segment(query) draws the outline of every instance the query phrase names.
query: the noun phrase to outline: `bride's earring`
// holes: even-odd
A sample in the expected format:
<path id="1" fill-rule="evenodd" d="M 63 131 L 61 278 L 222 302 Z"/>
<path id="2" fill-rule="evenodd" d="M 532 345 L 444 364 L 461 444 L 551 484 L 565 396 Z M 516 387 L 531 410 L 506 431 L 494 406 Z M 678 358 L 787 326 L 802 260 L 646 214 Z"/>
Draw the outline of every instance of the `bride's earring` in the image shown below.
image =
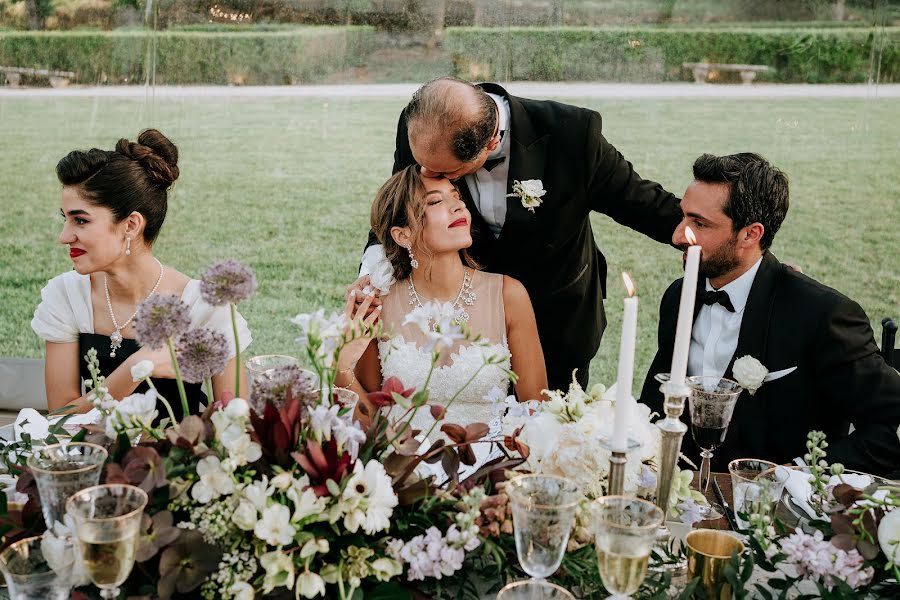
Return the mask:
<path id="1" fill-rule="evenodd" d="M 413 253 L 411 244 L 407 244 L 406 248 L 409 254 L 410 262 L 411 266 L 413 269 L 417 269 L 419 265 L 418 261 L 414 258 L 414 254 Z"/>
<path id="2" fill-rule="evenodd" d="M 131 237 L 129 236 L 127 237 L 126 238 L 126 244 L 125 255 L 130 257 L 131 253 Z"/>

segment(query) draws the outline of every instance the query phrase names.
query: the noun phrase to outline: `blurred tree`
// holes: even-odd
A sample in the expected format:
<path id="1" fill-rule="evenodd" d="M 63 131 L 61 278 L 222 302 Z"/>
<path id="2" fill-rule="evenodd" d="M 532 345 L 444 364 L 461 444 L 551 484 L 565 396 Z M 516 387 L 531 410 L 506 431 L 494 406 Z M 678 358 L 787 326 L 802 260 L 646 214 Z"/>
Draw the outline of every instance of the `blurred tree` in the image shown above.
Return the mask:
<path id="1" fill-rule="evenodd" d="M 52 14 L 52 0 L 11 0 L 14 3 L 24 1 L 26 7 L 26 11 L 28 15 L 28 26 L 29 30 L 38 30 L 43 29 L 44 18 L 45 19 Z"/>

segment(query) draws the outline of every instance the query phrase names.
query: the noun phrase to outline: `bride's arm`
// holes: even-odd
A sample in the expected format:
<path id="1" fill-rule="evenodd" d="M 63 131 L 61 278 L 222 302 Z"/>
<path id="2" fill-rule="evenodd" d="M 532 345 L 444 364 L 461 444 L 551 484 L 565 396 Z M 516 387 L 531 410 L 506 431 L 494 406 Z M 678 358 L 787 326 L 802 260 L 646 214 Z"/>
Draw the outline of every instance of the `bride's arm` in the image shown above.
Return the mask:
<path id="1" fill-rule="evenodd" d="M 538 334 L 533 308 L 526 290 L 518 280 L 504 275 L 503 286 L 503 297 L 508 345 L 511 355 L 512 370 L 519 376 L 516 386 L 516 393 L 519 400 L 545 399 L 541 392 L 548 386 L 545 362 Z"/>

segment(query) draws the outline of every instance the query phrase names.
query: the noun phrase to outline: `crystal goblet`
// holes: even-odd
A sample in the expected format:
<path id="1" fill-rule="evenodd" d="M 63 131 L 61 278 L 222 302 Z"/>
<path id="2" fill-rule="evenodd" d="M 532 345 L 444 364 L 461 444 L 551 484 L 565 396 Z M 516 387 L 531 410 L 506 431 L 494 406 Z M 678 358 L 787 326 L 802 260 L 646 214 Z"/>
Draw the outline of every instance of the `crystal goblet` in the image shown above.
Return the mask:
<path id="1" fill-rule="evenodd" d="M 652 502 L 625 496 L 607 496 L 597 499 L 593 505 L 593 514 L 599 572 L 605 588 L 614 595 L 610 598 L 626 598 L 639 589 L 647 573 L 650 555 L 656 541 L 657 530 L 664 520 L 664 512 Z"/>
<path id="2" fill-rule="evenodd" d="M 37 485 L 46 526 L 51 529 L 56 522 L 62 522 L 65 514 L 65 505 L 68 498 L 78 491 L 98 484 L 102 468 L 108 456 L 107 450 L 99 445 L 84 442 L 78 443 L 56 444 L 42 447 L 34 452 L 27 460 L 27 465 L 33 474 Z"/>
<path id="3" fill-rule="evenodd" d="M 692 437 L 701 450 L 700 492 L 707 497 L 710 480 L 710 471 L 713 452 L 724 442 L 737 400 L 742 390 L 739 384 L 732 380 L 718 377 L 695 376 L 686 378 L 686 383 L 690 390 L 689 407 Z M 716 519 L 722 517 L 721 507 L 711 504 L 700 506 L 700 514 L 705 519 Z"/>
<path id="4" fill-rule="evenodd" d="M 732 482 L 735 515 L 740 528 L 745 529 L 750 525 L 740 514 L 767 516 L 773 517 L 775 508 L 782 495 L 789 476 L 789 470 L 772 462 L 758 459 L 736 459 L 729 462 L 728 467 Z"/>
<path id="5" fill-rule="evenodd" d="M 260 355 L 252 357 L 246 360 L 245 364 L 249 377 L 249 383 L 252 387 L 253 380 L 267 371 L 278 367 L 289 366 L 299 366 L 299 362 L 297 358 L 287 355 L 281 355 L 274 354 L 270 355 Z"/>
<path id="6" fill-rule="evenodd" d="M 575 600 L 574 596 L 563 588 L 557 585 L 547 581 L 539 579 L 531 579 L 511 583 L 502 588 L 497 596 L 497 600 Z"/>
<path id="7" fill-rule="evenodd" d="M 10 600 L 68 600 L 71 589 L 69 572 L 57 568 L 44 554 L 42 549 L 43 535 L 20 540 L 6 548 L 0 555 L 0 568 L 6 581 Z"/>
<path id="8" fill-rule="evenodd" d="M 134 486 L 123 484 L 106 484 L 85 489 L 73 495 L 66 504 L 67 511 L 75 521 L 76 534 L 85 569 L 92 582 L 101 590 L 101 597 L 107 599 L 119 597 L 119 587 L 127 578 L 133 568 L 140 530 L 141 519 L 148 500 L 146 492 Z"/>
<path id="9" fill-rule="evenodd" d="M 517 553 L 521 566 L 531 577 L 542 579 L 551 575 L 559 568 L 573 527 L 577 508 L 583 497 L 577 485 L 568 479 L 549 475 L 530 474 L 516 477 L 507 483 L 506 492 L 509 497 L 512 511 Z"/>

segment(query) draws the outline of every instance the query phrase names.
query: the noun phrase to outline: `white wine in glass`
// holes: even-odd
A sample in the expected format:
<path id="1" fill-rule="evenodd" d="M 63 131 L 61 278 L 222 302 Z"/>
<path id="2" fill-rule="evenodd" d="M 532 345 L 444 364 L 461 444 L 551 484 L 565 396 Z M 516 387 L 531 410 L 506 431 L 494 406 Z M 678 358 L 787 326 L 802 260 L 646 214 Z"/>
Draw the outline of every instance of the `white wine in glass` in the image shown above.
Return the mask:
<path id="1" fill-rule="evenodd" d="M 111 539 L 105 535 L 106 531 L 99 527 L 84 526 L 78 530 L 78 539 L 86 572 L 92 581 L 99 587 L 120 586 L 127 578 L 133 567 L 138 539 L 137 532 L 133 535 Z"/>
<path id="2" fill-rule="evenodd" d="M 627 597 L 638 590 L 646 577 L 650 555 L 656 539 L 656 531 L 663 521 L 664 515 L 661 509 L 649 502 L 635 498 L 622 496 L 608 496 L 599 498 L 594 504 L 593 511 L 599 572 L 604 586 L 615 598 Z"/>

